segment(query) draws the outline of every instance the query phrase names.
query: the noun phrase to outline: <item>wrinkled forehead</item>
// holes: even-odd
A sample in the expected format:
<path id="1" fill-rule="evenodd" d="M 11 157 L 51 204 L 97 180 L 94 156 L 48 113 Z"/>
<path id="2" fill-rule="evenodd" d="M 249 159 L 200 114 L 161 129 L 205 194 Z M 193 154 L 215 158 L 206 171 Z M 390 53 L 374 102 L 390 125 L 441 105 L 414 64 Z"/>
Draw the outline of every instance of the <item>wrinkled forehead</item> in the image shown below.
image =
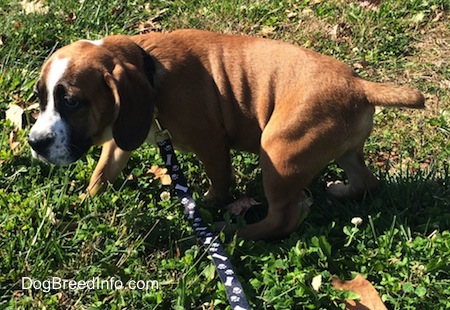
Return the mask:
<path id="1" fill-rule="evenodd" d="M 44 65 L 41 71 L 40 77 L 36 85 L 36 88 L 39 94 L 52 94 L 56 85 L 63 84 L 66 86 L 77 85 L 81 83 L 101 77 L 103 71 L 108 70 L 112 65 L 112 59 L 106 55 L 105 50 L 101 45 L 101 41 L 79 41 L 60 49 L 52 55 Z"/>
<path id="2" fill-rule="evenodd" d="M 46 82 L 46 78 L 52 73 L 53 73 L 57 70 L 61 72 L 65 70 L 62 69 L 67 69 L 67 60 L 73 59 L 75 60 L 81 56 L 79 55 L 84 53 L 82 52 L 88 53 L 90 48 L 88 47 L 93 44 L 80 44 L 80 42 L 76 42 L 61 48 L 54 53 L 45 63 L 42 68 L 40 77 L 42 81 Z"/>

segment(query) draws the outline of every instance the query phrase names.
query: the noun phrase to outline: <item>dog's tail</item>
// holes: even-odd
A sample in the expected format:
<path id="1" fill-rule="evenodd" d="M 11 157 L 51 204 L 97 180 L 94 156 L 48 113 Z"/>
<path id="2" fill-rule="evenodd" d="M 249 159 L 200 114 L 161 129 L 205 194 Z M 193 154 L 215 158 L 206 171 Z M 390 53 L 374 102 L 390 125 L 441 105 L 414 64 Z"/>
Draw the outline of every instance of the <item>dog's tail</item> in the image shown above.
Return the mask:
<path id="1" fill-rule="evenodd" d="M 372 105 L 377 106 L 390 106 L 399 107 L 416 108 L 420 109 L 425 107 L 425 99 L 423 95 L 420 91 L 405 86 L 401 87 L 367 81 L 362 79 L 357 79 L 367 99 Z"/>

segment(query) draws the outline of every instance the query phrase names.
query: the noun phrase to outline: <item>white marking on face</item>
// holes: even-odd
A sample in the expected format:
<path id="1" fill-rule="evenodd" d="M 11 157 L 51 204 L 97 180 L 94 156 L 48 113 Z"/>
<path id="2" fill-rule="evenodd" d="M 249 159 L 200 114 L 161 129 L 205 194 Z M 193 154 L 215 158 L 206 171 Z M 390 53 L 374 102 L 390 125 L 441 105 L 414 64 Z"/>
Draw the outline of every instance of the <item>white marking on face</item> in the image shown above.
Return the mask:
<path id="1" fill-rule="evenodd" d="M 62 165 L 70 162 L 69 138 L 68 126 L 56 109 L 54 98 L 54 89 L 63 76 L 67 69 L 70 58 L 55 58 L 50 64 L 46 81 L 47 91 L 47 104 L 44 109 L 40 114 L 36 123 L 32 128 L 30 132 L 30 138 L 39 139 L 46 137 L 54 137 L 53 143 L 48 146 L 48 149 L 43 156 L 34 150 L 32 150 L 32 155 L 36 158 L 56 164 Z"/>

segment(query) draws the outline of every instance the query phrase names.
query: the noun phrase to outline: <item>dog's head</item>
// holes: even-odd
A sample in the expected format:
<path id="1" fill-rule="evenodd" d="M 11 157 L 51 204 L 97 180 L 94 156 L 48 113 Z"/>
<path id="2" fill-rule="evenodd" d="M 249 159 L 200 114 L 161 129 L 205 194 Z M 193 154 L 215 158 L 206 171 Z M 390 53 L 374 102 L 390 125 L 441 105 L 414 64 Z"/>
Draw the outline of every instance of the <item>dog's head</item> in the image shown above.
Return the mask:
<path id="1" fill-rule="evenodd" d="M 147 77 L 144 70 L 142 51 L 133 41 L 123 36 L 113 36 L 97 41 L 78 41 L 55 52 L 43 66 L 36 88 L 40 103 L 40 114 L 28 137 L 33 156 L 50 163 L 62 165 L 76 161 L 93 145 L 99 145 L 110 139 L 114 138 L 119 147 L 128 151 L 136 149 L 146 138 L 151 124 L 154 102 L 154 90 Z"/>

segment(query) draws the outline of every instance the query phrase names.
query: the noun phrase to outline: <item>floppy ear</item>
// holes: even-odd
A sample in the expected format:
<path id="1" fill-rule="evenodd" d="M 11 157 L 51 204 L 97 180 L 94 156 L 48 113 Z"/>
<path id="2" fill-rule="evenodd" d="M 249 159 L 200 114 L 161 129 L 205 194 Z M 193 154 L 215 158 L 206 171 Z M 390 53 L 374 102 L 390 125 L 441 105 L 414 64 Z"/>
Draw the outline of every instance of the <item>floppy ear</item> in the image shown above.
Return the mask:
<path id="1" fill-rule="evenodd" d="M 112 91 L 118 113 L 113 125 L 113 137 L 119 147 L 126 151 L 131 151 L 136 149 L 144 142 L 149 132 L 153 117 L 154 99 L 155 101 L 154 91 L 145 75 L 140 72 L 135 66 L 129 63 L 119 63 L 115 65 L 112 74 L 107 71 L 104 75 L 105 81 Z"/>

